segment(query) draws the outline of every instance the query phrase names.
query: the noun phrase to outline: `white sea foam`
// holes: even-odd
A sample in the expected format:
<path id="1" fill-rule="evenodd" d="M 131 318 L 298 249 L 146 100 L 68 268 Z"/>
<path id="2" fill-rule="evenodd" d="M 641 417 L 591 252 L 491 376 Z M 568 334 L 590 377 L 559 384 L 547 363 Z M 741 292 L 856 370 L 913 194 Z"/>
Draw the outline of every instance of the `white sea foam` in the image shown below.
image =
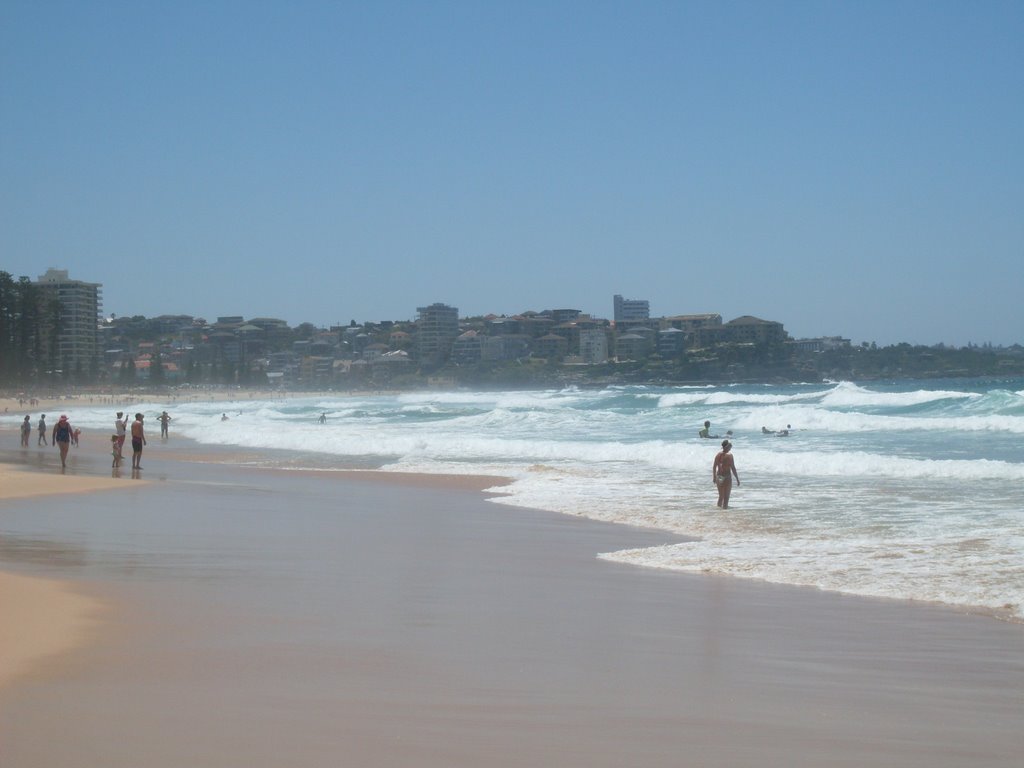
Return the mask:
<path id="1" fill-rule="evenodd" d="M 906 407 L 946 400 L 968 400 L 982 398 L 981 394 L 972 392 L 939 390 L 916 390 L 901 392 L 882 392 L 870 390 L 848 382 L 841 382 L 821 398 L 822 405 L 833 407 Z"/>
<path id="2" fill-rule="evenodd" d="M 655 567 L 715 572 L 862 594 L 1004 608 L 1024 618 L 1024 482 L 1024 390 L 1017 386 L 957 388 L 953 385 L 873 387 L 841 382 L 780 387 L 752 386 L 665 388 L 641 387 L 533 392 L 430 392 L 374 396 L 336 396 L 224 403 L 145 403 L 132 407 L 152 417 L 165 408 L 172 412 L 171 431 L 204 443 L 284 450 L 299 456 L 320 453 L 319 463 L 375 456 L 390 470 L 503 475 L 515 480 L 496 501 L 666 530 L 699 538 L 697 542 L 605 555 L 610 558 Z M 735 488 L 731 510 L 724 514 L 716 510 L 709 468 L 720 442 L 697 439 L 697 431 L 706 418 L 720 434 L 730 429 L 742 485 Z M 112 430 L 113 408 L 74 405 L 73 423 L 87 430 Z M 789 438 L 761 433 L 790 425 Z M 12 413 L 2 421 L 14 427 L 20 416 Z M 316 423 L 326 411 L 327 425 Z"/>

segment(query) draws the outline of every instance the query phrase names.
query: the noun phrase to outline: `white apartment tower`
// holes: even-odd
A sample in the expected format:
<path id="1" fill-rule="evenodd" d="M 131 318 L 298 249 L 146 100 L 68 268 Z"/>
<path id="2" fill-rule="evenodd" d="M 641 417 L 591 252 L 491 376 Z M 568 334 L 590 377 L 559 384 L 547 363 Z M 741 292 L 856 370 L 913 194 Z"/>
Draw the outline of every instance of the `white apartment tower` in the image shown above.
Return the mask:
<path id="1" fill-rule="evenodd" d="M 614 319 L 615 323 L 633 321 L 645 321 L 649 319 L 649 301 L 645 300 L 637 300 L 625 299 L 620 295 L 614 295 L 613 299 L 614 307 Z"/>
<path id="2" fill-rule="evenodd" d="M 449 359 L 454 341 L 459 335 L 458 309 L 441 303 L 435 303 L 429 306 L 418 308 L 416 347 L 420 365 L 440 365 Z"/>
<path id="3" fill-rule="evenodd" d="M 100 360 L 99 327 L 102 305 L 102 285 L 70 279 L 67 271 L 50 268 L 36 282 L 44 297 L 57 300 L 59 307 L 59 315 L 56 321 L 56 346 L 57 360 L 51 361 L 54 366 L 59 365 L 66 376 L 91 375 L 96 372 Z"/>

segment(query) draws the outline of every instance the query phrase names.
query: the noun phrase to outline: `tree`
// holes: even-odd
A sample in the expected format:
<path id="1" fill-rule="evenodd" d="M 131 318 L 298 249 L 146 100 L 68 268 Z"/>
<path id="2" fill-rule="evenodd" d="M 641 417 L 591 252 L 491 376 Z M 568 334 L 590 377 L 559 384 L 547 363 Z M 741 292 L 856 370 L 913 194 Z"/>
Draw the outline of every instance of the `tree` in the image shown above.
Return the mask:
<path id="1" fill-rule="evenodd" d="M 59 305 L 56 301 L 46 303 L 38 287 L 24 276 L 15 281 L 10 273 L 0 270 L 0 383 L 10 385 L 31 383 L 40 371 L 59 367 L 59 357 L 56 347 L 56 336 L 54 332 L 47 337 L 46 332 L 49 327 L 59 328 Z M 45 338 L 50 338 L 53 344 L 44 345 Z M 43 350 L 49 350 L 49 355 L 44 357 Z"/>
<path id="2" fill-rule="evenodd" d="M 13 277 L 5 271 L 0 271 L 0 383 L 11 384 L 16 382 L 16 372 L 17 368 L 14 331 L 17 300 L 17 289 Z"/>
<path id="3" fill-rule="evenodd" d="M 123 361 L 118 382 L 126 386 L 130 386 L 135 383 L 136 373 L 136 367 L 134 358 L 129 357 L 127 361 Z"/>
<path id="4" fill-rule="evenodd" d="M 165 382 L 164 370 L 162 362 L 161 353 L 157 347 L 150 362 L 150 376 L 149 380 L 152 385 L 161 385 Z"/>
<path id="5" fill-rule="evenodd" d="M 296 327 L 293 331 L 293 338 L 298 341 L 307 340 L 312 339 L 316 332 L 316 326 L 309 322 L 305 322 Z"/>

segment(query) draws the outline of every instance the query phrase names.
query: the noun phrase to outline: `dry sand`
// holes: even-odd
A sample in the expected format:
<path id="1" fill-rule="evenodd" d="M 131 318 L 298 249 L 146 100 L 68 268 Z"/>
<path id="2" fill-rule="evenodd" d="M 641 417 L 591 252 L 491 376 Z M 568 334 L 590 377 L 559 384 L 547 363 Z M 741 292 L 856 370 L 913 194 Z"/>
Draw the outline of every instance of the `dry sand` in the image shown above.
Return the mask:
<path id="1" fill-rule="evenodd" d="M 0 624 L 0 687 L 40 666 L 41 662 L 56 659 L 88 638 L 93 619 L 102 603 L 92 597 L 84 595 L 68 583 L 0 572 L 0 614 L 3 618 Z M 64 495 L 79 498 L 84 494 L 123 486 L 118 478 L 61 474 L 56 468 L 59 464 L 55 449 L 46 449 L 56 472 L 50 474 L 19 466 L 0 463 L 0 500 L 7 501 L 54 495 Z M 45 464 L 48 459 L 37 450 L 35 454 L 38 463 Z M 3 525 L 0 517 L 0 542 L 3 538 Z M 3 437 L 11 438 L 12 433 L 6 432 Z"/>
<path id="2" fill-rule="evenodd" d="M 87 641 L 96 624 L 95 618 L 102 607 L 102 602 L 78 593 L 67 583 L 0 572 L 0 688 L 22 675 L 45 668 L 48 663 L 56 664 L 61 655 L 80 644 Z"/>
<path id="3" fill-rule="evenodd" d="M 84 494 L 70 504 L 60 495 L 0 500 L 0 565 L 49 579 L 84 581 L 112 607 L 85 636 L 80 622 L 95 615 L 95 602 L 60 607 L 66 586 L 38 599 L 72 625 L 61 637 L 80 644 L 71 654 L 23 660 L 33 667 L 0 690 L 0 752 L 4 768 L 95 766 L 110 768 L 381 766 L 844 766 L 1019 766 L 1024 749 L 1024 627 L 935 606 L 868 600 L 736 580 L 638 569 L 597 560 L 597 553 L 670 541 L 665 534 L 486 503 L 479 478 L 454 487 L 434 477 L 405 476 L 400 483 L 380 473 L 284 472 L 233 467 L 231 451 L 204 450 L 203 462 L 171 459 L 197 454 L 176 440 L 147 448 L 146 482 L 110 477 L 105 455 L 74 454 L 74 476 L 117 480 L 121 490 Z M 0 462 L 28 467 L 53 487 L 55 454 L 38 467 L 19 450 L 0 450 Z"/>

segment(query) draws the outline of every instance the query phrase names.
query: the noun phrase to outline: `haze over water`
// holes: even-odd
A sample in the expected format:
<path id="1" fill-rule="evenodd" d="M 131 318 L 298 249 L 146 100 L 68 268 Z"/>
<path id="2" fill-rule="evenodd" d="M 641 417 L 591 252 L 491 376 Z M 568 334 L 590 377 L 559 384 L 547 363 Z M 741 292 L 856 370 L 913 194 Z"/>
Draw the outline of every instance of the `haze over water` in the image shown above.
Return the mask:
<path id="1" fill-rule="evenodd" d="M 940 381 L 860 385 L 846 382 L 781 386 L 633 387 L 510 392 L 439 392 L 299 398 L 227 403 L 152 403 L 138 407 L 151 418 L 166 407 L 173 417 L 171 431 L 204 443 L 272 449 L 260 463 L 288 468 L 380 466 L 385 470 L 508 476 L 515 481 L 496 502 L 649 527 L 696 537 L 694 542 L 602 555 L 638 565 L 725 574 L 864 595 L 931 601 L 982 608 L 1024 620 L 1024 379 L 986 382 Z M 710 467 L 720 442 L 696 437 L 704 419 L 712 420 L 712 434 L 731 432 L 741 482 L 726 513 L 716 509 Z M 110 429 L 110 408 L 75 408 L 76 425 L 86 429 Z M 793 425 L 789 437 L 761 433 Z"/>

